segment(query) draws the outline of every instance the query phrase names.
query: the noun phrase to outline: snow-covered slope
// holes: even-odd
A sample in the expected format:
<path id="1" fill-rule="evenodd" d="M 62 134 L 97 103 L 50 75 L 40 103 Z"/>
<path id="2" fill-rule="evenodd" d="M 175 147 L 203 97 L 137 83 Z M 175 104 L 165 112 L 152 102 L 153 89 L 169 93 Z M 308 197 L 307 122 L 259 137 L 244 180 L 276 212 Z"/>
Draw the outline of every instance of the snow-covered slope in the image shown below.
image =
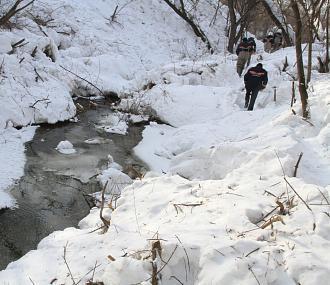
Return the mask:
<path id="1" fill-rule="evenodd" d="M 14 139 L 20 145 L 25 142 L 23 133 L 11 128 L 44 122 L 51 123 L 67 120 L 75 116 L 76 108 L 71 96 L 91 94 L 98 95 L 102 93 L 114 92 L 121 97 L 143 87 L 139 78 L 146 71 L 166 63 L 189 57 L 200 58 L 209 54 L 204 43 L 197 39 L 190 27 L 181 19 L 162 1 L 106 1 L 100 0 L 86 1 L 53 1 L 37 1 L 27 9 L 18 14 L 11 31 L 0 29 L 0 101 L 1 105 L 0 120 L 0 154 L 3 159 L 4 170 L 0 174 L 1 189 L 6 189 L 23 174 L 24 158 L 24 147 L 14 148 L 21 159 L 9 159 L 16 156 L 12 149 L 15 143 L 9 144 Z M 3 193 L 1 207 L 12 206 L 14 201 Z M 208 30 L 217 31 L 218 37 L 224 34 L 218 30 L 218 21 L 213 28 L 206 26 Z M 13 49 L 12 45 L 24 39 L 20 47 Z M 8 157 L 9 166 L 8 168 L 4 157 Z M 33 135 L 32 128 L 29 136 Z"/>
<path id="2" fill-rule="evenodd" d="M 114 211 L 107 207 L 103 216 L 111 221 L 107 232 L 102 232 L 98 208 L 94 208 L 88 216 L 80 222 L 79 229 L 71 228 L 51 234 L 40 243 L 37 250 L 32 251 L 0 273 L 0 284 L 73 284 L 101 281 L 105 284 L 151 284 L 153 276 L 158 278 L 158 284 L 327 284 L 330 277 L 328 254 L 329 245 L 330 179 L 329 158 L 330 124 L 329 99 L 330 78 L 328 74 L 320 74 L 314 69 L 309 91 L 310 119 L 303 121 L 298 92 L 296 102 L 291 109 L 292 81 L 296 74 L 294 49 L 289 48 L 270 54 L 264 53 L 260 42 L 250 65 L 255 65 L 259 59 L 269 74 L 269 83 L 266 89 L 259 93 L 254 111 L 248 113 L 243 107 L 245 93 L 243 81 L 236 73 L 236 56 L 220 53 L 208 56 L 200 49 L 188 27 L 180 21 L 173 20 L 163 2 L 133 2 L 123 10 L 118 19 L 127 22 L 111 23 L 110 27 L 119 32 L 124 41 L 114 47 L 101 36 L 107 24 L 106 18 L 110 17 L 116 5 L 105 1 L 82 1 L 81 5 L 72 1 L 70 23 L 75 19 L 82 38 L 84 33 L 82 28 L 90 18 L 97 24 L 87 24 L 85 40 L 90 36 L 99 48 L 88 52 L 83 45 L 84 41 L 76 42 L 59 53 L 67 53 L 60 63 L 78 74 L 89 74 L 88 79 L 105 89 L 123 93 L 119 109 L 131 108 L 135 103 L 144 113 L 155 114 L 169 125 L 152 123 L 144 129 L 142 141 L 134 150 L 153 170 L 123 190 Z M 181 51 L 170 44 L 181 43 L 175 40 L 180 33 L 191 50 L 179 61 Z M 100 179 L 103 184 L 108 180 L 117 181 L 113 174 L 119 172 L 117 166 L 104 172 Z M 281 71 L 287 56 L 289 65 L 286 72 Z M 100 68 L 101 58 L 110 64 Z M 165 46 L 152 45 L 155 38 Z M 143 38 L 140 24 L 147 28 Z M 151 89 L 142 90 L 141 86 L 150 84 Z M 106 46 L 108 53 L 97 54 Z M 133 38 L 135 24 L 137 37 Z M 199 51 L 203 56 L 195 58 Z"/>

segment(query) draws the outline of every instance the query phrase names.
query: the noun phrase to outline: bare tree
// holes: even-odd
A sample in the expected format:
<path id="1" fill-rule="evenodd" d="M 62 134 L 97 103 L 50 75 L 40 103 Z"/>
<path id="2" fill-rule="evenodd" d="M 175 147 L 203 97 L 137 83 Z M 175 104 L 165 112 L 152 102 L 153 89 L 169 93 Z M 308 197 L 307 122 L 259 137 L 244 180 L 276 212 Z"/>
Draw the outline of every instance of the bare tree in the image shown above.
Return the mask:
<path id="1" fill-rule="evenodd" d="M 289 34 L 286 27 L 282 24 L 273 12 L 273 11 L 269 5 L 270 4 L 266 1 L 268 0 L 261 0 L 261 2 L 265 9 L 268 14 L 277 27 L 282 31 L 282 34 L 285 41 L 288 46 L 293 46 L 293 42 L 289 35 Z"/>
<path id="2" fill-rule="evenodd" d="M 21 11 L 26 8 L 34 2 L 35 0 L 30 1 L 30 2 L 25 5 L 21 7 L 18 6 L 25 0 L 17 0 L 9 11 L 4 14 L 0 19 L 0 27 L 4 24 L 8 22 L 10 18 L 11 18 L 15 15 Z"/>
<path id="3" fill-rule="evenodd" d="M 186 8 L 183 0 L 179 0 L 180 4 L 181 5 L 177 7 L 174 3 L 169 0 L 164 0 L 175 12 L 177 14 L 189 24 L 197 37 L 201 38 L 202 41 L 206 43 L 209 50 L 213 53 L 213 50 L 210 42 L 205 34 L 199 26 L 195 23 L 193 19 L 190 15 Z M 197 4 L 197 2 L 196 1 L 195 8 Z"/>
<path id="4" fill-rule="evenodd" d="M 308 69 L 307 74 L 306 84 L 307 86 L 311 79 L 312 52 L 312 45 L 317 37 L 320 41 L 321 39 L 318 32 L 320 26 L 321 20 L 321 13 L 322 9 L 325 5 L 328 0 L 312 0 L 307 3 L 307 1 L 299 0 L 299 3 L 302 8 L 304 12 L 304 18 L 306 22 L 305 24 L 305 28 L 303 32 L 304 34 L 308 34 Z"/>
<path id="5" fill-rule="evenodd" d="M 230 22 L 230 26 L 228 35 L 229 37 L 227 50 L 233 54 L 234 46 L 242 36 L 244 32 L 248 25 L 251 14 L 254 9 L 259 2 L 258 0 L 228 0 L 229 16 Z M 241 16 L 238 20 L 236 16 L 236 12 Z"/>
<path id="6" fill-rule="evenodd" d="M 302 21 L 297 0 L 290 0 L 291 5 L 293 12 L 295 20 L 295 35 L 296 33 L 295 39 L 296 55 L 297 65 L 299 84 L 299 90 L 302 106 L 303 118 L 307 118 L 309 114 L 308 109 L 308 95 L 306 85 L 304 69 L 303 62 L 302 42 L 301 38 L 302 34 Z"/>

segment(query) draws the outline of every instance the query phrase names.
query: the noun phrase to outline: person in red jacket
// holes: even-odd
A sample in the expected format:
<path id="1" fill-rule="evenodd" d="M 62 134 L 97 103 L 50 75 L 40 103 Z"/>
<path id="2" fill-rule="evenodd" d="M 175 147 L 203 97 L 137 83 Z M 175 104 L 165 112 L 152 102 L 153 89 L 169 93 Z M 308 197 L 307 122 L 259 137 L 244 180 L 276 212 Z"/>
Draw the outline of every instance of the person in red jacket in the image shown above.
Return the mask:
<path id="1" fill-rule="evenodd" d="M 271 32 L 263 39 L 264 47 L 264 51 L 269 53 L 271 52 L 274 45 L 274 36 L 272 32 Z"/>
<path id="2" fill-rule="evenodd" d="M 252 111 L 259 91 L 261 91 L 266 88 L 266 86 L 268 82 L 268 76 L 267 72 L 264 68 L 263 70 L 263 66 L 260 62 L 254 67 L 250 68 L 246 74 L 244 76 L 244 80 L 246 91 L 245 102 L 245 106 L 244 106 L 248 111 Z"/>
<path id="3" fill-rule="evenodd" d="M 283 37 L 281 32 L 276 32 L 274 35 L 274 51 L 276 51 L 280 49 L 282 45 Z"/>
<path id="4" fill-rule="evenodd" d="M 256 43 L 253 37 L 249 37 L 251 38 L 248 38 L 248 45 L 250 46 L 250 50 L 249 57 L 247 62 L 247 66 L 251 65 L 250 64 L 251 59 L 251 55 L 256 52 Z"/>
<path id="5" fill-rule="evenodd" d="M 238 45 L 236 49 L 236 53 L 238 57 L 237 62 L 237 72 L 240 77 L 241 77 L 243 71 L 246 63 L 249 57 L 250 51 L 251 51 L 251 47 L 248 42 L 247 38 L 243 38 L 242 42 Z"/>

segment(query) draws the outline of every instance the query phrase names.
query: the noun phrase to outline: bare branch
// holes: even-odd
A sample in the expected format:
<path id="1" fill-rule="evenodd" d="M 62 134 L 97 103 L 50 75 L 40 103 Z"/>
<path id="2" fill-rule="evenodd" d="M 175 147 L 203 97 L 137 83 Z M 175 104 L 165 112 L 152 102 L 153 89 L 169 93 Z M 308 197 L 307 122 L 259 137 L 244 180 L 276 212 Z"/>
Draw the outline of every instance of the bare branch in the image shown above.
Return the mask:
<path id="1" fill-rule="evenodd" d="M 102 214 L 104 206 L 105 200 L 104 194 L 105 192 L 106 186 L 107 188 L 108 181 L 107 181 L 104 186 L 103 188 L 102 195 L 101 209 L 100 212 L 100 218 L 103 222 L 106 227 L 108 228 L 110 226 L 110 222 L 105 219 Z"/>
<path id="2" fill-rule="evenodd" d="M 302 157 L 303 153 L 301 152 L 299 156 L 298 160 L 295 166 L 293 177 L 296 177 L 297 173 L 298 166 Z"/>
<path id="3" fill-rule="evenodd" d="M 29 3 L 24 6 L 20 8 L 18 8 L 19 4 L 25 0 L 17 0 L 10 10 L 1 18 L 0 19 L 0 26 L 1 26 L 7 22 L 11 18 L 15 15 L 22 10 L 26 8 L 34 2 L 35 0 L 30 1 Z"/>
<path id="4" fill-rule="evenodd" d="M 60 67 L 67 71 L 68 72 L 74 75 L 80 79 L 86 82 L 92 86 L 96 89 L 104 96 L 106 95 L 99 89 L 99 88 L 89 81 L 83 78 L 69 70 L 64 67 L 60 65 Z"/>
<path id="5" fill-rule="evenodd" d="M 69 266 L 66 259 L 66 250 L 67 246 L 68 245 L 64 246 L 64 252 L 63 256 L 62 256 L 69 272 L 69 273 L 74 285 L 76 285 L 76 283 L 73 276 Z"/>
<path id="6" fill-rule="evenodd" d="M 182 0 L 180 0 L 180 2 L 181 8 L 179 8 L 173 3 L 169 0 L 164 0 L 164 2 L 170 6 L 174 11 L 177 14 L 183 19 L 190 25 L 194 32 L 197 37 L 201 38 L 202 41 L 206 43 L 209 50 L 213 53 L 213 49 L 210 42 L 205 34 L 198 25 L 194 22 L 192 18 L 188 15 L 184 5 L 184 1 Z"/>
<path id="7" fill-rule="evenodd" d="M 298 197 L 306 206 L 311 212 L 312 210 L 308 205 L 296 191 L 288 181 L 285 176 L 284 179 L 286 182 Z"/>

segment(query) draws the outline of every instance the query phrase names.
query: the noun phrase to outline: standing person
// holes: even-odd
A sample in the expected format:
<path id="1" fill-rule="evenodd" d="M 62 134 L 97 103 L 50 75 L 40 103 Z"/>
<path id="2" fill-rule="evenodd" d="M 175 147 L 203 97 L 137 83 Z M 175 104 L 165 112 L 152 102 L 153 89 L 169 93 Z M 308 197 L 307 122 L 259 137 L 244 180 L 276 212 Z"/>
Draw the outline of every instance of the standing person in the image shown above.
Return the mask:
<path id="1" fill-rule="evenodd" d="M 243 38 L 242 42 L 237 46 L 236 53 L 238 57 L 237 62 L 237 72 L 240 77 L 241 77 L 243 71 L 246 63 L 249 57 L 250 49 L 251 47 L 249 46 L 247 38 Z"/>
<path id="2" fill-rule="evenodd" d="M 249 37 L 251 38 L 248 38 L 248 43 L 250 47 L 250 51 L 249 56 L 247 63 L 247 66 L 251 65 L 250 64 L 252 54 L 256 52 L 256 43 L 253 37 Z"/>
<path id="3" fill-rule="evenodd" d="M 279 50 L 282 45 L 283 36 L 282 36 L 281 32 L 276 32 L 274 35 L 274 51 Z"/>
<path id="4" fill-rule="evenodd" d="M 254 67 L 250 68 L 244 77 L 245 89 L 246 87 L 245 106 L 243 107 L 248 108 L 247 111 L 252 111 L 259 91 L 261 91 L 266 88 L 266 86 L 268 82 L 268 76 L 267 72 L 263 67 L 261 63 L 259 63 Z"/>
<path id="5" fill-rule="evenodd" d="M 270 53 L 271 51 L 272 46 L 273 48 L 274 42 L 274 37 L 272 32 L 271 32 L 263 39 L 264 45 L 264 51 Z"/>

